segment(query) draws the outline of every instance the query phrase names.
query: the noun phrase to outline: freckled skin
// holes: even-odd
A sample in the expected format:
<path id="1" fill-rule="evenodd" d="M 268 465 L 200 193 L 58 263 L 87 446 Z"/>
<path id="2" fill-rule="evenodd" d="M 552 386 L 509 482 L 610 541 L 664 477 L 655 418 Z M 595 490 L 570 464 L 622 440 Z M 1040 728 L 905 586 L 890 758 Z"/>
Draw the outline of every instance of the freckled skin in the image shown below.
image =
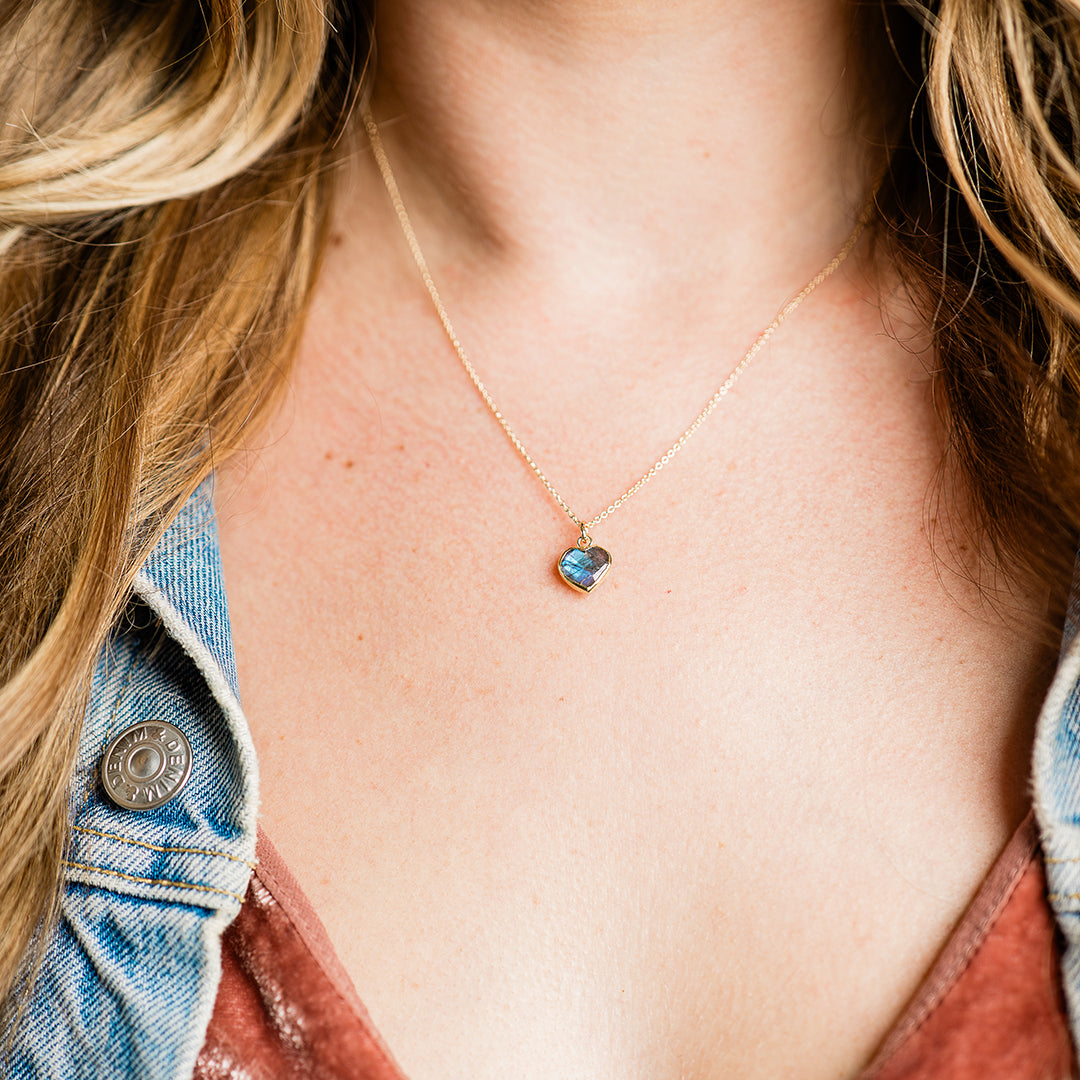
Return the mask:
<path id="1" fill-rule="evenodd" d="M 565 588 L 553 566 L 578 535 L 519 459 L 458 366 L 417 278 L 369 155 L 360 149 L 343 172 L 333 231 L 285 409 L 247 472 L 240 458 L 219 477 L 219 516 L 242 692 L 261 762 L 262 820 L 320 913 L 343 962 L 410 1080 L 768 1078 L 854 1077 L 902 1009 L 1025 811 L 1031 729 L 1046 669 L 1035 635 L 1043 598 L 1015 595 L 1007 620 L 990 614 L 959 565 L 935 563 L 923 525 L 943 446 L 928 375 L 934 354 L 885 269 L 854 258 L 789 320 L 682 455 L 595 533 L 614 565 L 588 597 Z M 575 507 L 604 507 L 671 444 L 775 312 L 840 248 L 864 189 L 843 80 L 846 41 L 839 2 L 457 4 L 399 0 L 380 10 L 378 117 L 425 251 L 460 334 L 515 430 Z M 962 506 L 935 530 L 940 552 L 965 559 Z M 882 326 L 914 326 L 899 343 Z"/>

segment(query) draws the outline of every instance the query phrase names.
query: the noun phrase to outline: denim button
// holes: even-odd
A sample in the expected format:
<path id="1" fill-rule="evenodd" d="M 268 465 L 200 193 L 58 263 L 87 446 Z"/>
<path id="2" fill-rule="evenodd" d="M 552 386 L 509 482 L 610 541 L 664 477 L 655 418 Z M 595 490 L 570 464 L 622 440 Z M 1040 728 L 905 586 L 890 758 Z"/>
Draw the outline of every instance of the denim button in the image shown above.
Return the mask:
<path id="1" fill-rule="evenodd" d="M 107 747 L 102 762 L 102 780 L 107 795 L 119 807 L 132 810 L 152 809 L 163 805 L 175 796 L 188 780 L 192 767 L 192 753 L 190 743 L 177 727 L 165 721 L 144 721 L 128 727 L 114 738 Z"/>

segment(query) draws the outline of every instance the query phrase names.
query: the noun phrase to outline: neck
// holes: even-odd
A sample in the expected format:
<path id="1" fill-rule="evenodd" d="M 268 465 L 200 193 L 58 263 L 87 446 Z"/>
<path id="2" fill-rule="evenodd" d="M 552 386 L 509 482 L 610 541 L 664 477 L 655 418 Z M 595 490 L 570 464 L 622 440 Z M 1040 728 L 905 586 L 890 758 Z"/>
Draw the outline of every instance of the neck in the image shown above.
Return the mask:
<path id="1" fill-rule="evenodd" d="M 414 218 L 424 227 L 425 247 L 438 258 L 440 245 L 468 244 L 527 273 L 535 266 L 570 290 L 595 291 L 597 281 L 646 295 L 658 278 L 736 282 L 775 278 L 795 287 L 841 245 L 865 196 L 847 62 L 846 0 L 443 0 L 395 0 L 377 7 L 378 75 L 373 106 Z"/>

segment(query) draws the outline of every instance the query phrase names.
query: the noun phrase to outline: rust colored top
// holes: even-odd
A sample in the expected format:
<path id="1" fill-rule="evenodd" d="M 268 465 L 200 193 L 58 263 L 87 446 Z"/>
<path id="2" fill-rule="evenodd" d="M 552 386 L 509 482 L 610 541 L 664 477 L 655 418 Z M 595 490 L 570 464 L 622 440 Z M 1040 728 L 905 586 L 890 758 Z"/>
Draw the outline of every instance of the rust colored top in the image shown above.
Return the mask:
<path id="1" fill-rule="evenodd" d="M 1068 1032 L 1058 977 L 1058 951 L 1033 820 L 1030 814 L 1003 852 L 923 984 L 858 1080 L 1069 1080 L 1080 1075 Z M 311 905 L 264 834 L 259 833 L 258 862 L 241 913 L 223 937 L 222 978 L 206 1039 L 195 1069 L 194 1080 L 406 1080 L 372 1024 Z"/>

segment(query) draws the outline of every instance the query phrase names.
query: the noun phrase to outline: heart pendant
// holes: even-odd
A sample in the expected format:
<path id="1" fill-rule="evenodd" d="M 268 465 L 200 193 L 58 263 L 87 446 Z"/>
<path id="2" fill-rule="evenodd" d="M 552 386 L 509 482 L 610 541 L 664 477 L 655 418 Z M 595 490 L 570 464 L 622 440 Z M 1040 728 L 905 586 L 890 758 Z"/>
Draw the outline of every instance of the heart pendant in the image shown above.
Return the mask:
<path id="1" fill-rule="evenodd" d="M 584 593 L 590 592 L 600 581 L 611 567 L 611 555 L 604 549 L 597 546 L 590 546 L 584 549 L 572 547 L 563 552 L 558 561 L 557 568 L 561 577 L 571 588 Z"/>

